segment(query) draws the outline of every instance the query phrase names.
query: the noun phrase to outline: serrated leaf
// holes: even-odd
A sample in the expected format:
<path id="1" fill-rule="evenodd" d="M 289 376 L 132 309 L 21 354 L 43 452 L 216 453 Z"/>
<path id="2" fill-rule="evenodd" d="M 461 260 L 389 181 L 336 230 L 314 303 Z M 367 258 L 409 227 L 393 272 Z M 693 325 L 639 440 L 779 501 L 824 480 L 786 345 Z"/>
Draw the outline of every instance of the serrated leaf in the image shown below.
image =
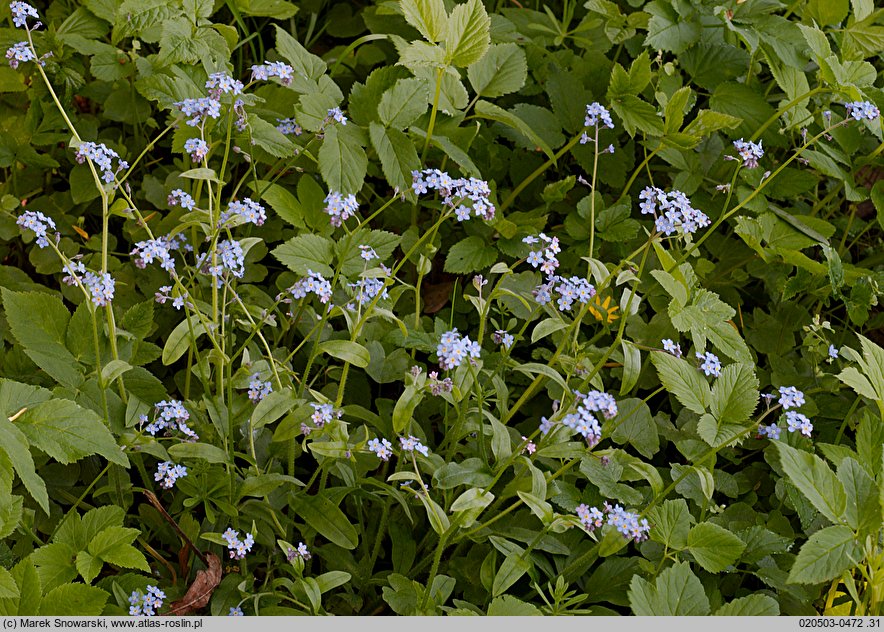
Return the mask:
<path id="1" fill-rule="evenodd" d="M 49 515 L 49 502 L 46 487 L 42 478 L 37 475 L 26 435 L 4 416 L 0 418 L 0 447 L 6 454 L 26 488 L 42 509 Z"/>
<path id="2" fill-rule="evenodd" d="M 31 559 L 35 565 L 43 588 L 47 590 L 76 579 L 78 570 L 72 563 L 75 557 L 75 550 L 67 544 L 62 542 L 55 542 L 36 549 L 31 555 Z"/>
<path id="3" fill-rule="evenodd" d="M 292 66 L 296 74 L 316 82 L 325 72 L 328 67 L 322 59 L 306 50 L 303 46 L 282 28 L 278 25 L 274 25 L 276 34 L 276 49 Z"/>
<path id="4" fill-rule="evenodd" d="M 456 5 L 449 16 L 445 37 L 445 58 L 447 63 L 459 67 L 466 67 L 480 60 L 486 53 L 490 46 L 490 19 L 481 0 L 469 0 L 465 3 Z"/>
<path id="5" fill-rule="evenodd" d="M 655 352 L 650 354 L 651 361 L 657 369 L 662 383 L 666 390 L 674 395 L 686 408 L 698 414 L 705 413 L 712 400 L 712 392 L 708 384 L 697 369 L 681 358 L 677 358 L 665 352 Z"/>
<path id="6" fill-rule="evenodd" d="M 88 585 L 99 575 L 104 564 L 102 560 L 95 557 L 87 551 L 79 551 L 76 556 L 75 561 L 76 570 Z"/>
<path id="7" fill-rule="evenodd" d="M 320 173 L 330 189 L 345 194 L 357 193 L 362 187 L 367 169 L 367 158 L 365 152 L 360 143 L 358 132 L 353 131 L 355 126 L 331 125 L 326 131 L 323 143 L 318 153 Z"/>
<path id="8" fill-rule="evenodd" d="M 628 593 L 630 605 L 634 614 L 638 616 L 704 616 L 709 614 L 711 606 L 699 580 L 690 569 L 690 565 L 684 562 L 679 562 L 661 572 L 652 585 L 637 574 L 633 576 Z"/>
<path id="9" fill-rule="evenodd" d="M 429 93 L 429 87 L 426 81 L 416 78 L 399 79 L 391 89 L 384 92 L 378 105 L 378 115 L 381 121 L 385 126 L 399 130 L 405 129 L 428 110 L 427 104 Z"/>
<path id="10" fill-rule="evenodd" d="M 102 614 L 109 595 L 106 591 L 99 588 L 76 583 L 60 585 L 45 594 L 42 599 L 39 612 L 43 616 L 97 616 Z"/>
<path id="11" fill-rule="evenodd" d="M 722 606 L 712 614 L 715 616 L 778 616 L 780 611 L 778 602 L 768 595 L 755 594 L 735 599 Z"/>
<path id="12" fill-rule="evenodd" d="M 470 83 L 477 96 L 488 98 L 495 98 L 518 91 L 524 86 L 527 78 L 527 63 L 525 53 L 516 43 L 504 43 L 491 45 L 486 55 L 480 60 L 470 65 L 467 70 L 467 76 Z"/>
<path id="13" fill-rule="evenodd" d="M 742 553 L 746 546 L 742 540 L 730 531 L 713 523 L 703 522 L 693 527 L 689 533 L 687 543 L 688 549 L 700 565 L 708 572 L 717 573 L 724 571 L 727 567 L 735 563 Z"/>
<path id="14" fill-rule="evenodd" d="M 98 454 L 112 462 L 128 468 L 129 461 L 111 433 L 98 415 L 90 410 L 82 408 L 71 400 L 55 399 L 35 405 L 15 421 L 16 425 L 32 444 L 63 464 L 70 463 L 94 454 Z"/>
<path id="15" fill-rule="evenodd" d="M 497 251 L 492 247 L 486 244 L 482 238 L 474 235 L 466 238 L 451 247 L 445 261 L 444 271 L 455 274 L 466 274 L 482 270 L 494 263 L 497 258 Z"/>
<path id="16" fill-rule="evenodd" d="M 7 321 L 14 337 L 22 346 L 26 355 L 30 358 L 51 377 L 65 385 L 75 387 L 83 382 L 82 370 L 78 362 L 65 346 L 66 334 L 70 315 L 61 300 L 52 295 L 40 292 L 16 292 L 2 287 L 2 298 Z M 40 314 L 40 319 L 33 319 L 34 314 Z"/>
<path id="17" fill-rule="evenodd" d="M 824 461 L 815 455 L 792 447 L 781 441 L 772 442 L 778 451 L 781 465 L 789 480 L 816 508 L 833 523 L 838 524 L 843 521 L 847 501 L 844 487 Z"/>
<path id="18" fill-rule="evenodd" d="M 443 0 L 400 0 L 399 4 L 406 21 L 420 32 L 422 36 L 431 42 L 440 42 L 447 31 L 448 19 Z"/>
<path id="19" fill-rule="evenodd" d="M 711 447 L 718 447 L 728 443 L 745 432 L 750 416 L 756 408 L 759 396 L 757 379 L 750 365 L 733 364 L 725 367 L 713 385 L 710 406 L 711 415 L 704 415 L 697 428 L 700 435 Z"/>
<path id="20" fill-rule="evenodd" d="M 272 251 L 274 257 L 291 270 L 302 276 L 308 275 L 310 270 L 326 277 L 331 277 L 335 272 L 329 264 L 333 259 L 333 242 L 325 237 L 313 234 L 303 234 L 289 240 Z"/>
<path id="21" fill-rule="evenodd" d="M 379 157 L 384 175 L 390 185 L 402 192 L 409 192 L 412 180 L 411 172 L 420 169 L 420 161 L 414 144 L 406 134 L 396 129 L 388 129 L 376 122 L 371 122 L 369 126 L 369 133 L 372 144 Z"/>
<path id="22" fill-rule="evenodd" d="M 816 531 L 801 548 L 789 573 L 788 583 L 813 584 L 825 582 L 840 576 L 843 572 L 859 564 L 863 557 L 862 547 L 856 540 L 854 533 L 848 526 L 836 525 Z"/>
<path id="23" fill-rule="evenodd" d="M 686 547 L 691 526 L 695 521 L 689 510 L 685 499 L 681 498 L 674 500 L 668 500 L 652 509 L 648 517 L 649 521 L 654 525 L 650 532 L 651 539 L 660 542 L 673 550 L 681 550 Z"/>

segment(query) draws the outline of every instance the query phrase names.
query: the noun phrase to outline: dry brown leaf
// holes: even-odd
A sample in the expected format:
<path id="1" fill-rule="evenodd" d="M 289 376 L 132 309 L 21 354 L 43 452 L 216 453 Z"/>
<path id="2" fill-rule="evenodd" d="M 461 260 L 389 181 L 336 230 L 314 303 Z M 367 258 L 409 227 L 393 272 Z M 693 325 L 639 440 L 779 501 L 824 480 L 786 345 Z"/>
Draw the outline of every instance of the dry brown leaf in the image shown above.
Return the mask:
<path id="1" fill-rule="evenodd" d="M 194 580 L 183 597 L 170 605 L 169 615 L 184 616 L 200 610 L 207 605 L 214 591 L 220 583 L 222 574 L 221 562 L 218 556 L 213 553 L 207 553 L 208 569 L 198 571 Z"/>
<path id="2" fill-rule="evenodd" d="M 441 310 L 449 301 L 454 283 L 451 281 L 446 281 L 435 285 L 425 284 L 422 294 L 422 298 L 424 302 L 423 312 L 427 314 L 433 314 Z"/>

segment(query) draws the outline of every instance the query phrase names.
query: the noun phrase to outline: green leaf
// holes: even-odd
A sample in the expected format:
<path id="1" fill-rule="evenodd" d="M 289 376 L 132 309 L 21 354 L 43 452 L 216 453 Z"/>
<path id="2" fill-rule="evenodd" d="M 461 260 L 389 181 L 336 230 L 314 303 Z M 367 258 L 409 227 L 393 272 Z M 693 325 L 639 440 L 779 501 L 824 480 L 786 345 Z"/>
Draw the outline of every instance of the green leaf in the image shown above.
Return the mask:
<path id="1" fill-rule="evenodd" d="M 236 0 L 236 4 L 239 11 L 245 15 L 274 18 L 278 20 L 285 20 L 290 18 L 297 13 L 298 7 L 291 3 L 284 0 Z"/>
<path id="2" fill-rule="evenodd" d="M 747 421 L 754 425 L 750 418 L 756 407 L 759 398 L 758 383 L 751 365 L 733 364 L 725 367 L 714 383 L 710 408 L 711 414 L 704 414 L 698 426 L 698 433 L 711 447 L 718 447 L 726 444 L 743 434 L 747 428 Z"/>
<path id="3" fill-rule="evenodd" d="M 486 487 L 493 481 L 494 477 L 488 465 L 484 464 L 482 460 L 474 456 L 459 463 L 455 462 L 447 463 L 435 471 L 433 475 L 433 488 L 447 490 L 463 485 L 469 485 L 475 487 Z"/>
<path id="4" fill-rule="evenodd" d="M 278 25 L 274 25 L 276 32 L 276 49 L 292 66 L 296 75 L 315 81 L 324 75 L 327 67 L 324 61 L 317 56 L 310 53 L 286 31 Z"/>
<path id="5" fill-rule="evenodd" d="M 42 598 L 42 591 L 39 577 L 32 561 L 29 556 L 17 564 L 10 572 L 17 585 L 19 592 L 19 597 L 0 600 L 0 611 L 5 615 L 15 614 L 27 616 L 39 614 Z"/>
<path id="6" fill-rule="evenodd" d="M 102 614 L 109 595 L 106 591 L 95 587 L 76 583 L 59 586 L 44 595 L 41 603 L 39 613 L 43 616 L 98 616 Z"/>
<path id="7" fill-rule="evenodd" d="M 192 344 L 195 346 L 196 340 L 206 332 L 205 326 L 201 323 L 186 319 L 178 324 L 169 335 L 164 346 L 162 353 L 162 361 L 164 365 L 168 366 L 180 359 Z"/>
<path id="8" fill-rule="evenodd" d="M 321 535 L 336 545 L 349 550 L 355 549 L 359 540 L 358 533 L 342 511 L 331 501 L 323 495 L 309 496 L 303 495 L 298 497 L 296 501 L 298 516 Z"/>
<path id="9" fill-rule="evenodd" d="M 418 30 L 424 38 L 431 42 L 440 42 L 445 35 L 448 25 L 448 19 L 443 0 L 400 0 L 399 4 L 406 21 Z"/>
<path id="10" fill-rule="evenodd" d="M 18 599 L 20 596 L 20 592 L 17 584 L 11 573 L 6 568 L 0 568 L 0 599 Z"/>
<path id="11" fill-rule="evenodd" d="M 874 480 L 858 462 L 849 457 L 842 460 L 837 469 L 837 477 L 844 487 L 847 498 L 845 517 L 847 524 L 861 534 L 871 534 L 878 531 L 881 525 L 881 510 Z M 878 451 L 882 450 L 879 444 Z"/>
<path id="12" fill-rule="evenodd" d="M 668 500 L 652 509 L 648 517 L 649 521 L 654 525 L 650 532 L 650 538 L 674 550 L 681 550 L 687 547 L 689 532 L 694 519 L 689 510 L 685 499 L 681 498 L 674 500 Z"/>
<path id="13" fill-rule="evenodd" d="M 69 544 L 61 542 L 55 542 L 36 549 L 30 556 L 36 567 L 42 586 L 48 590 L 76 579 L 78 573 L 76 566 L 72 563 L 76 556 L 76 552 Z"/>
<path id="14" fill-rule="evenodd" d="M 510 595 L 503 595 L 492 600 L 487 612 L 487 616 L 542 616 L 543 613 L 535 606 Z"/>
<path id="15" fill-rule="evenodd" d="M 75 561 L 76 570 L 88 585 L 99 575 L 104 564 L 104 562 L 92 555 L 87 551 L 79 551 L 76 556 Z"/>
<path id="16" fill-rule="evenodd" d="M 295 408 L 299 403 L 303 403 L 303 400 L 298 400 L 293 389 L 286 388 L 281 391 L 276 391 L 272 392 L 261 400 L 256 406 L 251 416 L 251 425 L 253 429 L 257 429 L 272 423 Z"/>
<path id="17" fill-rule="evenodd" d="M 701 25 L 695 17 L 696 11 L 690 9 L 690 3 L 684 0 L 673 2 L 666 0 L 656 0 L 645 5 L 644 10 L 651 15 L 647 28 L 648 32 L 645 44 L 657 50 L 667 51 L 678 54 L 700 40 L 701 32 Z"/>
<path id="18" fill-rule="evenodd" d="M 237 492 L 239 501 L 245 497 L 250 497 L 265 498 L 271 493 L 284 485 L 289 486 L 294 485 L 303 486 L 304 484 L 296 478 L 278 473 L 269 473 L 249 477 L 244 480 Z"/>
<path id="19" fill-rule="evenodd" d="M 424 506 L 427 513 L 428 519 L 432 528 L 437 534 L 441 535 L 449 529 L 450 523 L 448 518 L 443 508 L 431 498 L 423 494 L 419 494 L 419 498 Z"/>
<path id="20" fill-rule="evenodd" d="M 475 105 L 474 109 L 477 115 L 484 118 L 497 121 L 514 129 L 526 136 L 534 146 L 539 148 L 552 160 L 554 160 L 554 154 L 548 143 L 541 138 L 528 123 L 518 116 L 498 106 L 484 100 L 480 100 Z"/>
<path id="21" fill-rule="evenodd" d="M 319 351 L 326 353 L 338 359 L 342 360 L 360 368 L 366 368 L 370 361 L 370 355 L 367 349 L 358 343 L 347 340 L 326 340 L 319 345 Z"/>
<path id="22" fill-rule="evenodd" d="M 308 275 L 311 270 L 326 277 L 330 277 L 335 273 L 330 264 L 333 259 L 333 242 L 328 238 L 308 233 L 292 238 L 272 251 L 273 256 L 292 271 L 303 276 Z"/>
<path id="23" fill-rule="evenodd" d="M 808 0 L 804 10 L 806 14 L 814 19 L 821 26 L 838 24 L 847 18 L 849 10 L 849 0 Z"/>
<path id="24" fill-rule="evenodd" d="M 858 543 L 852 530 L 848 526 L 836 525 L 816 531 L 801 548 L 789 573 L 788 583 L 815 584 L 829 581 L 839 576 L 845 571 L 860 563 L 863 556 L 862 546 Z"/>
<path id="25" fill-rule="evenodd" d="M 673 326 L 681 332 L 690 331 L 697 347 L 702 350 L 707 339 L 729 357 L 743 364 L 755 364 L 746 344 L 734 327 L 727 321 L 735 316 L 735 310 L 725 303 L 714 293 L 704 289 L 697 289 L 694 294 L 691 304 L 682 308 L 674 302 L 669 305 L 669 313 Z"/>
<path id="26" fill-rule="evenodd" d="M 372 144 L 379 157 L 384 175 L 390 185 L 402 192 L 409 192 L 412 181 L 412 171 L 420 169 L 420 161 L 413 142 L 406 134 L 396 129 L 388 129 L 376 122 L 370 122 L 369 127 L 369 133 Z"/>
<path id="27" fill-rule="evenodd" d="M 296 196 L 283 186 L 276 184 L 272 184 L 267 181 L 260 180 L 256 183 L 249 183 L 254 192 L 261 192 L 261 199 L 268 204 L 275 211 L 278 216 L 288 223 L 299 228 L 306 228 L 305 217 L 305 211 Z"/>
<path id="28" fill-rule="evenodd" d="M 772 442 L 778 451 L 781 465 L 789 480 L 818 510 L 832 522 L 837 524 L 843 522 L 847 500 L 844 487 L 824 461 L 815 455 L 792 447 L 781 441 Z"/>
<path id="29" fill-rule="evenodd" d="M 341 262 L 341 272 L 344 276 L 351 277 L 360 275 L 366 267 L 366 262 L 361 257 L 361 251 L 351 244 L 367 245 L 375 251 L 381 261 L 388 259 L 399 245 L 401 237 L 397 234 L 382 230 L 369 230 L 364 227 L 351 233 L 350 247 L 345 250 L 346 240 L 339 241 L 335 246 L 336 255 Z"/>
<path id="30" fill-rule="evenodd" d="M 638 616 L 704 616 L 709 614 L 711 606 L 699 580 L 690 569 L 690 564 L 683 562 L 679 562 L 661 572 L 652 585 L 637 574 L 633 576 L 628 593 L 630 605 L 634 614 Z"/>
<path id="31" fill-rule="evenodd" d="M 638 129 L 648 135 L 661 136 L 664 132 L 663 122 L 654 106 L 633 95 L 626 95 L 611 103 L 613 111 L 619 116 L 623 123 L 624 129 L 633 137 Z"/>
<path id="32" fill-rule="evenodd" d="M 150 568 L 144 555 L 130 544 L 141 534 L 138 529 L 113 526 L 103 530 L 90 541 L 88 548 L 89 553 L 107 563 L 124 568 L 131 568 L 149 572 Z"/>
<path id="33" fill-rule="evenodd" d="M 429 94 L 429 88 L 426 81 L 417 78 L 399 79 L 391 89 L 384 92 L 378 105 L 378 115 L 384 126 L 401 130 L 406 128 L 427 111 L 427 105 Z"/>
<path id="34" fill-rule="evenodd" d="M 492 586 L 492 595 L 496 597 L 501 595 L 511 586 L 533 567 L 531 563 L 526 557 L 524 550 L 516 545 L 511 545 L 515 550 L 507 555 L 494 578 Z"/>
<path id="35" fill-rule="evenodd" d="M 659 451 L 659 438 L 656 425 L 653 420 L 650 409 L 645 402 L 637 398 L 628 398 L 618 402 L 618 415 L 610 422 L 609 427 L 614 429 L 610 435 L 611 439 L 621 445 L 627 443 L 633 445 L 638 452 L 649 459 Z"/>
<path id="36" fill-rule="evenodd" d="M 209 181 L 216 184 L 223 184 L 218 178 L 217 174 L 214 169 L 201 167 L 185 171 L 179 174 L 178 177 L 197 180 Z"/>
<path id="37" fill-rule="evenodd" d="M 696 368 L 683 359 L 675 357 L 665 352 L 651 352 L 650 357 L 658 372 L 662 383 L 666 390 L 674 395 L 686 408 L 698 414 L 705 413 L 712 400 L 712 392 L 708 384 Z"/>
<path id="38" fill-rule="evenodd" d="M 337 124 L 331 126 L 326 129 L 324 140 L 318 154 L 320 172 L 330 189 L 345 194 L 356 193 L 362 188 L 367 168 L 367 158 L 359 137 L 354 125 L 342 126 Z"/>
<path id="39" fill-rule="evenodd" d="M 83 408 L 71 401 L 62 399 L 55 399 L 38 404 L 29 409 L 16 420 L 16 425 L 32 444 L 64 465 L 94 454 L 99 454 L 114 463 L 127 467 L 130 462 L 101 418 L 91 410 Z"/>
<path id="40" fill-rule="evenodd" d="M 70 315 L 61 300 L 52 295 L 40 292 L 15 292 L 4 287 L 2 291 L 2 298 L 7 321 L 14 337 L 22 346 L 26 355 L 32 360 L 52 378 L 67 386 L 77 387 L 83 382 L 82 370 L 78 362 L 65 346 L 66 332 Z M 39 319 L 34 318 L 34 314 L 41 314 Z"/>
<path id="41" fill-rule="evenodd" d="M 228 463 L 228 455 L 225 451 L 218 447 L 207 443 L 188 443 L 174 444 L 168 448 L 168 454 L 176 460 L 189 459 L 199 459 L 204 460 L 210 463 Z"/>
<path id="42" fill-rule="evenodd" d="M 755 594 L 735 599 L 717 609 L 713 614 L 715 616 L 778 616 L 780 611 L 778 602 L 770 596 L 761 594 Z"/>
<path id="43" fill-rule="evenodd" d="M 717 573 L 724 571 L 729 566 L 735 563 L 742 553 L 746 546 L 742 540 L 731 532 L 713 523 L 703 522 L 693 527 L 690 531 L 687 542 L 689 550 L 697 562 L 708 572 Z"/>
<path id="44" fill-rule="evenodd" d="M 524 86 L 527 79 L 527 64 L 525 52 L 515 43 L 492 44 L 486 55 L 480 60 L 470 65 L 467 70 L 467 77 L 473 89 L 479 97 L 494 98 L 518 91 Z"/>
<path id="45" fill-rule="evenodd" d="M 411 420 L 415 408 L 422 400 L 424 396 L 424 390 L 418 390 L 414 385 L 407 385 L 402 394 L 397 401 L 392 414 L 392 420 L 393 428 L 396 433 L 401 433 L 406 429 Z"/>
<path id="46" fill-rule="evenodd" d="M 27 439 L 24 433 L 4 416 L 0 420 L 0 447 L 6 454 L 25 487 L 45 512 L 49 515 L 49 502 L 46 487 L 42 478 L 37 474 Z"/>
<path id="47" fill-rule="evenodd" d="M 444 271 L 455 274 L 466 274 L 483 270 L 495 262 L 497 258 L 497 251 L 492 247 L 486 244 L 483 238 L 473 235 L 462 240 L 450 248 L 444 264 Z"/>
<path id="48" fill-rule="evenodd" d="M 486 53 L 490 46 L 490 19 L 481 0 L 469 0 L 465 3 L 456 5 L 452 11 L 449 17 L 444 39 L 446 51 L 445 59 L 446 63 L 459 67 L 466 67 L 480 60 Z"/>
<path id="49" fill-rule="evenodd" d="M 248 120 L 248 128 L 242 137 L 250 139 L 252 143 L 244 143 L 244 145 L 253 144 L 259 147 L 275 158 L 287 158 L 295 156 L 296 145 L 274 125 L 255 115 L 249 115 Z"/>

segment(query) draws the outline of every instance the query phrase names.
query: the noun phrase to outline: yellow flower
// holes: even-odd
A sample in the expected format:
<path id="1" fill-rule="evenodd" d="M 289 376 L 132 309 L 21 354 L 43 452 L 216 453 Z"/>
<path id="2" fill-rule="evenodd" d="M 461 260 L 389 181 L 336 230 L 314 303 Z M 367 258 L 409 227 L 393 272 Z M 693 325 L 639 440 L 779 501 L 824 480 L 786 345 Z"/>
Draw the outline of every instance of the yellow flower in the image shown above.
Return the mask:
<path id="1" fill-rule="evenodd" d="M 601 322 L 608 324 L 612 323 L 620 317 L 616 313 L 620 307 L 616 305 L 611 305 L 611 296 L 607 296 L 602 302 L 597 294 L 591 304 L 590 302 L 589 311 L 591 315 Z"/>

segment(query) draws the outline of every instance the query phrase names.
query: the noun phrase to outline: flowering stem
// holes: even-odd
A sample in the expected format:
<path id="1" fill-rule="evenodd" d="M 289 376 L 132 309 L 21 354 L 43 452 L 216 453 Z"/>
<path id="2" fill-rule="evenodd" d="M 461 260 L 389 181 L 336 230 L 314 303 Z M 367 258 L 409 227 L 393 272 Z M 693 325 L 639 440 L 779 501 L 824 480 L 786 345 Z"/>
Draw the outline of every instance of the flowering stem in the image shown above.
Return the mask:
<path id="1" fill-rule="evenodd" d="M 589 250 L 589 258 L 592 259 L 594 250 L 595 218 L 596 184 L 597 178 L 599 150 L 598 146 L 599 130 L 599 126 L 597 122 L 595 128 L 594 151 L 593 172 L 592 174 L 590 208 L 590 227 Z M 589 267 L 589 273 L 591 273 L 591 263 L 588 263 Z"/>

